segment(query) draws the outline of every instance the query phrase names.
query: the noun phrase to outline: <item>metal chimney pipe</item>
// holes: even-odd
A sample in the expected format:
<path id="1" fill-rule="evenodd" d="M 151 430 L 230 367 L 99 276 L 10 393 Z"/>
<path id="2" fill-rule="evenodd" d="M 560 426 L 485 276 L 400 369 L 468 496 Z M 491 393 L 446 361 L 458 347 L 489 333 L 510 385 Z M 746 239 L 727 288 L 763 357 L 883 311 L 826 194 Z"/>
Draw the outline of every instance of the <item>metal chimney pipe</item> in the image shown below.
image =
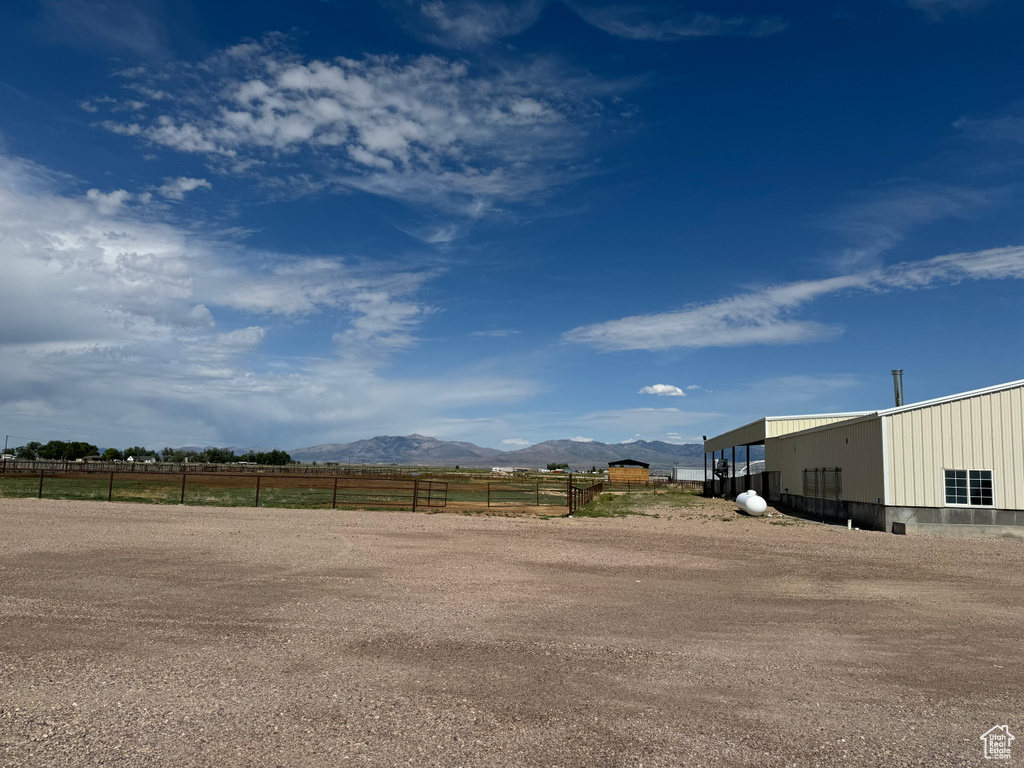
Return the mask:
<path id="1" fill-rule="evenodd" d="M 895 403 L 896 407 L 902 407 L 904 400 L 902 379 L 903 369 L 893 369 L 892 373 L 894 384 Z"/>

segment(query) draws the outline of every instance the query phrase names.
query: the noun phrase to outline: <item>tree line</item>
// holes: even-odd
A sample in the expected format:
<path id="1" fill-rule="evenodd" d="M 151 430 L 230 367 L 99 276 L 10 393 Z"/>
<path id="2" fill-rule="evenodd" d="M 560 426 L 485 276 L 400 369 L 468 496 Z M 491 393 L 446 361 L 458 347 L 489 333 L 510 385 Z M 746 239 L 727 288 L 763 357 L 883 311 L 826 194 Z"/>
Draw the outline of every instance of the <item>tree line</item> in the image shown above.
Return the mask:
<path id="1" fill-rule="evenodd" d="M 212 447 L 199 451 L 166 447 L 159 452 L 140 446 L 134 446 L 124 449 L 107 448 L 101 453 L 98 446 L 85 442 L 55 440 L 44 444 L 34 441 L 13 449 L 15 458 L 22 460 L 52 460 L 75 461 L 95 456 L 104 461 L 144 461 L 150 458 L 170 463 L 253 463 L 261 465 L 285 465 L 294 463 L 289 454 L 277 449 L 267 452 L 250 451 L 237 456 L 232 449 Z"/>

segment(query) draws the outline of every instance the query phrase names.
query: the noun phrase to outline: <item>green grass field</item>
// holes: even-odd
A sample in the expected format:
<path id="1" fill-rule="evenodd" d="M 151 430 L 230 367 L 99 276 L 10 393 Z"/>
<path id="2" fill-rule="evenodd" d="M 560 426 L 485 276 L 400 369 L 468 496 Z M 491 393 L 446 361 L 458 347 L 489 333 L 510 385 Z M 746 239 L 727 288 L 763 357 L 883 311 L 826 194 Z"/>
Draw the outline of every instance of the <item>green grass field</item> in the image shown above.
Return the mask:
<path id="1" fill-rule="evenodd" d="M 649 509 L 656 507 L 673 507 L 682 508 L 691 506 L 699 493 L 691 490 L 665 489 L 661 490 L 635 491 L 630 493 L 602 493 L 589 504 L 575 511 L 575 516 L 596 518 L 605 517 L 624 517 L 630 515 L 650 515 Z"/>

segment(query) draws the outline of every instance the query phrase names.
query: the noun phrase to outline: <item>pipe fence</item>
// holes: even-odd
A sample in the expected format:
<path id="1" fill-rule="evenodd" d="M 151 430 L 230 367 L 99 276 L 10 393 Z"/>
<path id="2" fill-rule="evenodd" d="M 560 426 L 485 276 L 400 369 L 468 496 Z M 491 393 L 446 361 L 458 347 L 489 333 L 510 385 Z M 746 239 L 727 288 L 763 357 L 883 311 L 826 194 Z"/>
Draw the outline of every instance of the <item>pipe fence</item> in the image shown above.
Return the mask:
<path id="1" fill-rule="evenodd" d="M 335 509 L 339 508 L 384 507 L 413 510 L 457 507 L 465 510 L 567 507 L 570 513 L 590 502 L 608 483 L 596 482 L 587 486 L 585 477 L 544 477 L 534 480 L 510 479 L 506 481 L 484 480 L 471 476 L 449 482 L 412 474 L 402 476 L 310 473 L 194 471 L 175 464 L 173 471 L 141 470 L 120 466 L 111 470 L 94 463 L 69 462 L 0 462 L 0 496 L 140 502 L 145 503 L 232 506 L 255 506 Z M 641 484 L 622 484 L 620 490 L 631 490 Z"/>
<path id="2" fill-rule="evenodd" d="M 0 495 L 14 497 L 54 498 L 196 505 L 316 508 L 342 508 L 387 507 L 404 509 L 445 508 L 448 500 L 448 483 L 417 478 L 395 479 L 370 476 L 361 477 L 234 473 L 142 473 L 73 469 L 69 470 L 40 468 L 36 470 L 6 470 L 0 474 Z"/>

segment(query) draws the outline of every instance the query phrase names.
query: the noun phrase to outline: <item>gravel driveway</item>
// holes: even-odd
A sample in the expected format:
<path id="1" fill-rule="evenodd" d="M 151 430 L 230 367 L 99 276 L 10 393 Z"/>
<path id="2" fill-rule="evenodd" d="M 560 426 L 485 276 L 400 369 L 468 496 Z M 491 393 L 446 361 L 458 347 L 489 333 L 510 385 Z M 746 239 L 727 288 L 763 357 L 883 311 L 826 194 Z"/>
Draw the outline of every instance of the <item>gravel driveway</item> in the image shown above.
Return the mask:
<path id="1" fill-rule="evenodd" d="M 1024 543 L 1012 540 L 958 540 L 856 531 L 788 519 L 740 517 L 724 500 L 703 500 L 694 508 L 662 510 L 661 518 L 585 519 L 489 518 L 462 515 L 192 507 L 0 499 L 0 765 L 5 766 L 584 766 L 958 766 L 1024 764 Z M 981 734 L 1004 723 L 1019 740 L 1010 761 L 985 760 Z"/>

